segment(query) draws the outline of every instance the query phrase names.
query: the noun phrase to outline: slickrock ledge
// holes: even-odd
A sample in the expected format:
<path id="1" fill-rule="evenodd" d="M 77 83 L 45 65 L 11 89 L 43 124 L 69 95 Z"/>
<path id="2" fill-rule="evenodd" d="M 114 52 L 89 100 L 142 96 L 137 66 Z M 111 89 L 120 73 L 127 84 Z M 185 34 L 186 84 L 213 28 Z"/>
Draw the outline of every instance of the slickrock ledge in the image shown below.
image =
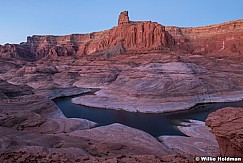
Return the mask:
<path id="1" fill-rule="evenodd" d="M 113 148 L 106 145 L 107 144 L 114 144 L 114 149 L 116 148 L 121 150 L 120 152 L 123 150 L 127 150 L 131 151 L 131 154 L 139 154 L 137 153 L 144 154 L 152 154 L 158 156 L 163 156 L 168 155 L 171 153 L 170 149 L 165 148 L 164 146 L 157 141 L 157 139 L 147 133 L 143 131 L 126 126 L 121 124 L 115 123 L 115 124 L 104 126 L 99 127 L 91 129 L 74 131 L 69 133 L 70 136 L 75 136 L 87 138 L 91 138 L 95 140 L 103 142 L 102 144 L 98 144 L 95 148 L 99 149 L 104 152 L 109 148 Z"/>
<path id="2" fill-rule="evenodd" d="M 210 156 L 215 157 L 219 155 L 219 148 L 214 135 L 213 134 L 209 132 L 210 128 L 206 126 L 204 122 L 193 120 L 189 120 L 189 122 L 184 122 L 180 124 L 184 126 L 178 126 L 179 130 L 189 137 L 183 136 L 160 136 L 159 139 L 163 145 L 167 146 L 168 148 L 173 150 L 175 152 L 193 160 L 194 160 L 195 157 L 202 156 Z"/>
<path id="3" fill-rule="evenodd" d="M 66 118 L 63 114 L 57 107 L 54 102 L 50 101 L 50 100 L 40 96 L 33 95 L 31 96 L 22 96 L 17 98 L 11 99 L 0 100 L 0 126 L 5 127 L 12 128 L 21 131 L 26 131 L 38 133 L 53 134 L 61 133 L 66 132 L 70 132 L 77 129 L 85 129 L 94 127 L 96 123 L 86 120 L 82 119 Z"/>
<path id="4" fill-rule="evenodd" d="M 36 94 L 40 96 L 46 97 L 48 99 L 54 100 L 55 98 L 64 97 L 80 95 L 82 94 L 89 93 L 93 92 L 94 90 L 86 88 L 71 87 L 69 88 L 64 88 L 48 89 L 40 90 L 36 90 L 35 93 Z"/>
<path id="5" fill-rule="evenodd" d="M 206 120 L 206 125 L 210 127 L 212 129 L 212 133 L 215 135 L 219 145 L 220 150 L 220 154 L 221 156 L 232 157 L 243 157 L 243 108 L 222 108 L 224 109 L 217 110 L 217 111 L 210 114 Z"/>
<path id="6" fill-rule="evenodd" d="M 155 138 L 144 132 L 123 125 L 117 124 L 91 129 L 95 126 L 95 123 L 84 119 L 66 118 L 53 102 L 47 98 L 68 95 L 71 93 L 82 93 L 89 92 L 90 89 L 73 88 L 69 90 L 68 89 L 37 91 L 41 95 L 22 95 L 21 91 L 27 89 L 31 89 L 29 86 L 24 89 L 20 89 L 20 94 L 16 93 L 16 97 L 12 98 L 7 97 L 0 100 L 0 162 L 6 163 L 11 162 L 48 162 L 52 161 L 60 162 L 60 160 L 70 162 L 108 162 L 112 161 L 129 162 L 135 161 L 144 162 L 179 162 L 177 161 L 189 162 L 186 158 L 171 151 L 158 142 Z M 0 87 L 10 87 L 13 85 L 3 81 Z M 14 86 L 17 90 L 19 86 Z M 8 94 L 5 90 L 4 92 Z"/>
<path id="7" fill-rule="evenodd" d="M 73 98 L 72 101 L 73 103 L 87 106 L 101 108 L 119 110 L 125 110 L 130 112 L 153 113 L 163 113 L 174 112 L 178 111 L 187 110 L 191 108 L 197 104 L 217 102 L 228 102 L 241 101 L 243 98 L 243 91 L 237 91 L 227 92 L 227 94 L 218 93 L 210 94 L 199 96 L 198 95 L 194 96 L 174 97 L 166 98 L 166 97 L 155 99 L 157 98 L 151 99 L 145 98 L 131 97 L 123 95 L 116 94 L 112 91 L 101 90 L 96 93 L 96 95 L 85 95 L 78 97 Z"/>

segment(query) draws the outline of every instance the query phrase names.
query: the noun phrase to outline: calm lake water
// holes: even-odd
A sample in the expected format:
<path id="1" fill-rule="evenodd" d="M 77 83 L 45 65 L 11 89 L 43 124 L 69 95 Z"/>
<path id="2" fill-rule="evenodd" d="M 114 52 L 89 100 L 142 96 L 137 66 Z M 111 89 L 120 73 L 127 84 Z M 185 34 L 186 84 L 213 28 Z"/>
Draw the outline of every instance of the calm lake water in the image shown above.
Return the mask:
<path id="1" fill-rule="evenodd" d="M 80 105 L 73 104 L 71 101 L 71 97 L 61 97 L 54 100 L 56 104 L 61 110 L 66 117 L 71 118 L 81 118 L 85 119 L 90 120 L 97 123 L 97 126 L 102 126 L 111 124 L 116 123 L 120 123 L 130 127 L 142 130 L 150 134 L 155 137 L 163 135 L 185 135 L 179 131 L 176 127 L 181 122 L 190 119 L 198 120 L 203 121 L 207 118 L 208 114 L 218 109 L 225 107 L 238 107 L 243 106 L 243 100 L 238 102 L 218 103 L 200 104 L 194 107 L 190 110 L 181 112 L 173 113 L 158 114 L 144 113 L 135 113 L 123 111 L 89 107 Z"/>

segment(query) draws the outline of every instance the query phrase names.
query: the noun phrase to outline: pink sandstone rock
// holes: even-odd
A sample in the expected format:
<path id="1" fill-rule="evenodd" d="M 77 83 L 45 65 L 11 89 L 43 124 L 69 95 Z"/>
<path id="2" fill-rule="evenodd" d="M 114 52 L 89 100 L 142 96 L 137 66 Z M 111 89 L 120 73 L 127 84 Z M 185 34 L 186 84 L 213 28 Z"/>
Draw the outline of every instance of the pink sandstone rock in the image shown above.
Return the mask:
<path id="1" fill-rule="evenodd" d="M 210 127 L 212 129 L 212 133 L 215 135 L 219 145 L 220 150 L 220 154 L 221 156 L 232 157 L 243 157 L 243 136 L 242 138 L 243 132 L 243 111 L 242 113 L 243 108 L 225 108 L 223 109 L 218 110 L 215 112 L 211 113 L 208 117 L 206 121 L 206 125 Z"/>

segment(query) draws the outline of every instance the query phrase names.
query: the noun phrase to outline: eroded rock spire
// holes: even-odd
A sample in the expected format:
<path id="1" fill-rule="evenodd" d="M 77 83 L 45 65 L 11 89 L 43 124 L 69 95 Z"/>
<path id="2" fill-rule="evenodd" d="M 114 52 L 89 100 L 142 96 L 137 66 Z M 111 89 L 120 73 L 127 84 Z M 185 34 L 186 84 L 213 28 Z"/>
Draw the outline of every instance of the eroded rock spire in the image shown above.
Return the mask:
<path id="1" fill-rule="evenodd" d="M 129 21 L 128 11 L 124 11 L 120 13 L 118 21 L 118 25 L 125 24 L 129 24 L 130 20 Z"/>

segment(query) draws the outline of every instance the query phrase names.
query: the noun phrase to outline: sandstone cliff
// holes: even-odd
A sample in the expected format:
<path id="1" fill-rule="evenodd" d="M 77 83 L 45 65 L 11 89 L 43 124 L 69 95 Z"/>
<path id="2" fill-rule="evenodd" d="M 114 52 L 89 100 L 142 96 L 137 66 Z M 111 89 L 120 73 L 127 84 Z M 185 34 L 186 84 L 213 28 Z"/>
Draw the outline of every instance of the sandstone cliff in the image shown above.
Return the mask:
<path id="1" fill-rule="evenodd" d="M 10 45 L 10 44 L 0 47 L 0 54 L 3 56 L 12 57 L 23 58 L 27 60 L 31 60 L 30 56 L 32 55 L 32 60 L 37 60 L 45 56 L 50 56 L 54 57 L 59 56 L 80 56 L 85 54 L 89 55 L 95 53 L 104 53 L 107 55 L 113 55 L 123 53 L 126 51 L 137 52 L 149 51 L 154 50 L 160 50 L 174 46 L 174 40 L 170 34 L 166 30 L 165 32 L 165 27 L 157 23 L 148 21 L 149 22 L 134 22 L 130 21 L 128 15 L 128 11 L 120 13 L 119 19 L 118 26 L 112 28 L 112 29 L 100 32 L 96 32 L 88 34 L 75 34 L 64 36 L 33 36 L 27 38 L 27 42 L 20 45 Z"/>
<path id="2" fill-rule="evenodd" d="M 186 28 L 182 29 L 182 30 L 189 39 L 190 41 L 193 45 L 193 49 L 195 53 L 200 53 L 207 54 L 205 53 L 222 54 L 226 55 L 229 54 L 234 54 L 241 55 L 241 54 L 243 50 L 243 41 L 242 43 L 243 37 L 243 20 L 239 20 L 216 25 L 203 27 L 195 28 Z"/>
<path id="3" fill-rule="evenodd" d="M 30 61 L 37 60 L 46 56 L 52 57 L 65 56 L 71 56 L 78 57 L 83 55 L 98 54 L 103 54 L 108 57 L 124 53 L 137 53 L 158 52 L 173 51 L 178 50 L 182 52 L 186 51 L 195 54 L 214 54 L 226 56 L 230 54 L 241 55 L 243 48 L 242 44 L 243 36 L 242 38 L 243 30 L 243 20 L 234 21 L 226 23 L 204 27 L 190 28 L 166 27 L 155 22 L 147 21 L 130 21 L 128 15 L 128 11 L 124 11 L 119 16 L 118 25 L 109 30 L 87 34 L 75 34 L 63 36 L 36 36 L 36 35 L 27 38 L 27 42 L 19 44 L 8 44 L 0 47 L 0 55 L 4 57 L 13 57 Z"/>
<path id="4" fill-rule="evenodd" d="M 220 149 L 220 154 L 221 156 L 234 157 L 242 157 L 243 155 L 243 136 L 242 138 L 243 132 L 243 128 L 242 124 L 243 120 L 243 114 L 242 110 L 243 108 L 225 108 L 223 109 L 218 110 L 215 112 L 211 113 L 208 117 L 206 121 L 206 125 L 210 127 L 212 129 L 212 133 L 215 135 L 219 145 Z"/>

